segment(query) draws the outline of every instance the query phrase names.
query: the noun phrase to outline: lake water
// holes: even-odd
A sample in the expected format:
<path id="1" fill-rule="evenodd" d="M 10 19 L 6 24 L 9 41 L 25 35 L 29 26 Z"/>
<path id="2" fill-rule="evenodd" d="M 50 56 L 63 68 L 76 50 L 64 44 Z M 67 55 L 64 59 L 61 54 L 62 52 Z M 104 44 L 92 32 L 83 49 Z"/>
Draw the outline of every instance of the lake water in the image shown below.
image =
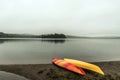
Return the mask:
<path id="1" fill-rule="evenodd" d="M 50 39 L 52 40 L 46 39 L 11 39 L 0 39 L 0 64 L 42 64 L 51 63 L 51 59 L 54 57 L 64 58 L 71 58 L 85 61 L 90 62 L 108 61 L 119 61 L 120 59 L 120 39 L 64 39 L 61 40 L 57 39 L 58 40 Z"/>
<path id="2" fill-rule="evenodd" d="M 26 78 L 12 73 L 1 71 L 0 72 L 0 80 L 30 80 Z"/>

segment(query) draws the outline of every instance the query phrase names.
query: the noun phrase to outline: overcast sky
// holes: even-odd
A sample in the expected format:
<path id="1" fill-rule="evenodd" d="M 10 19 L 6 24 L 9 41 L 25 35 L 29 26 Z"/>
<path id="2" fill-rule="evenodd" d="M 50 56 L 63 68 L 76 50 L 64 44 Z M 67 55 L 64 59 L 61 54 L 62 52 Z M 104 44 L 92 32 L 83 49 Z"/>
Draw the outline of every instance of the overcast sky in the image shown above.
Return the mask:
<path id="1" fill-rule="evenodd" d="M 14 33 L 23 33 L 34 34 L 53 33 L 61 33 L 73 35 L 88 35 L 92 36 L 101 35 L 110 35 L 108 36 L 115 35 L 120 35 L 120 0 L 0 0 L 0 30 L 1 32 Z"/>

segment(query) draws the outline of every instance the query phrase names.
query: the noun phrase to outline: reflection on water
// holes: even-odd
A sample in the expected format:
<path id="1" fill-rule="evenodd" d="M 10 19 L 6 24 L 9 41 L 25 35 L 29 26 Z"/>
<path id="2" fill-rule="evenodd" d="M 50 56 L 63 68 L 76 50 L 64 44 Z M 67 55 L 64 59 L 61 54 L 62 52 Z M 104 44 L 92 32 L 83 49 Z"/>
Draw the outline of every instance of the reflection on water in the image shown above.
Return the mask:
<path id="1" fill-rule="evenodd" d="M 44 42 L 48 42 L 57 44 L 58 43 L 64 43 L 65 41 L 65 39 L 57 40 L 56 39 L 52 40 L 45 40 L 43 39 L 40 41 Z"/>

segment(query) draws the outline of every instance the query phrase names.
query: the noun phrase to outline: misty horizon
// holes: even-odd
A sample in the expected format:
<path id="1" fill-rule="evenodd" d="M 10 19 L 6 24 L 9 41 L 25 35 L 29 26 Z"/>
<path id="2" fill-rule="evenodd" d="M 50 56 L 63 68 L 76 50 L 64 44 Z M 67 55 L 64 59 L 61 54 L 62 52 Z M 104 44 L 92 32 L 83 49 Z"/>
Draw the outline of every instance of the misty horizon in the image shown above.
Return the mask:
<path id="1" fill-rule="evenodd" d="M 30 33 L 32 34 L 24 33 L 10 33 L 0 32 L 1 35 L 1 33 L 11 35 L 11 34 L 15 35 L 13 34 L 20 36 L 18 35 L 23 35 L 24 37 L 24 35 L 28 36 L 26 35 L 31 36 L 29 35 L 33 36 L 37 36 L 48 35 L 55 35 L 56 34 L 61 35 L 61 34 L 66 36 L 67 37 L 72 37 L 70 38 L 74 37 L 72 38 L 78 38 L 76 37 L 80 38 L 84 37 L 82 38 L 87 37 L 85 38 L 89 37 L 87 38 L 92 37 L 90 38 L 94 37 L 92 38 L 97 37 L 102 37 L 100 38 L 104 37 L 108 38 L 107 37 L 109 38 L 110 36 L 111 38 L 114 37 L 112 38 L 117 37 L 115 38 L 120 37 L 120 35 L 116 36 L 118 35 L 114 36 L 109 35 L 111 36 L 106 35 L 108 36 L 104 35 L 101 35 L 97 36 L 99 35 L 95 36 L 83 35 L 76 35 L 68 34 L 58 33 L 54 33 L 42 34 L 34 34 Z"/>
<path id="2" fill-rule="evenodd" d="M 74 0 L 76 1 L 70 0 L 57 0 L 59 1 L 53 0 L 12 0 L 10 1 L 6 0 L 2 0 L 4 1 L 0 1 L 0 12 L 1 10 L 0 17 L 0 32 L 10 33 L 21 34 L 32 34 L 37 35 L 42 34 L 61 33 L 68 35 L 83 36 L 120 36 L 120 11 L 120 4 L 119 6 L 120 1 L 118 0 Z"/>

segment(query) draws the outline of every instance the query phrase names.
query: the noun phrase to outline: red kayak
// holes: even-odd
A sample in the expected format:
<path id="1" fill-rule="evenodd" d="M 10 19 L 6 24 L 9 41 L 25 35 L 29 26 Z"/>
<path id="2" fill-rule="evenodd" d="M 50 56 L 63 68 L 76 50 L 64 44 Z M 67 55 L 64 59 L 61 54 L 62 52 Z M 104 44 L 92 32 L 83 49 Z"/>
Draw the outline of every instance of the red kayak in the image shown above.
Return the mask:
<path id="1" fill-rule="evenodd" d="M 87 75 L 86 74 L 83 70 L 84 69 L 78 68 L 72 64 L 68 62 L 61 59 L 55 58 L 53 58 L 52 61 L 53 63 L 61 67 L 71 71 L 82 75 L 83 76 Z"/>

